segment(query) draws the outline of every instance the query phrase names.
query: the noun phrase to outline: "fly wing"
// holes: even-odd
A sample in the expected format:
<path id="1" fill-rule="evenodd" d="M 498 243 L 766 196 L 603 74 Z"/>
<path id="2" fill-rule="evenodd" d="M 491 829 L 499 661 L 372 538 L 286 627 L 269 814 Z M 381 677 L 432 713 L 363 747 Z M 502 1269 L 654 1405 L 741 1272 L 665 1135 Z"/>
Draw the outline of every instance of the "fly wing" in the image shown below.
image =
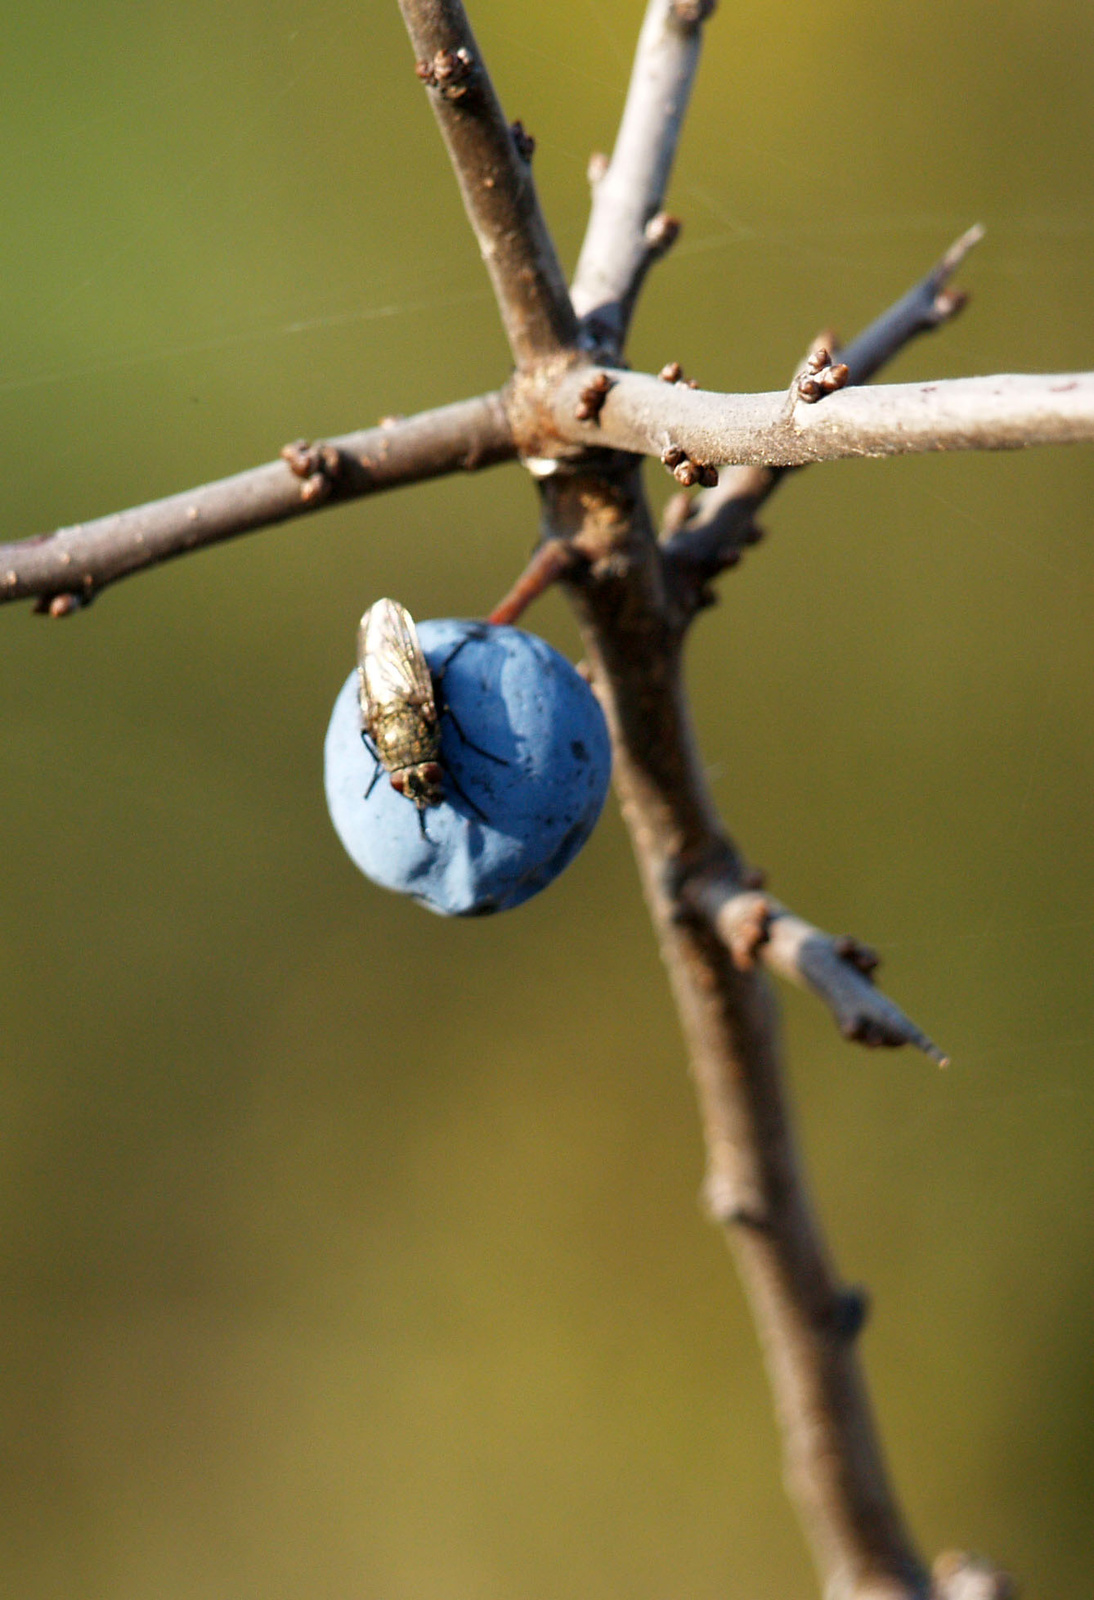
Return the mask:
<path id="1" fill-rule="evenodd" d="M 377 713 L 401 706 L 430 707 L 434 704 L 432 679 L 412 617 L 404 607 L 390 599 L 380 599 L 363 615 L 358 632 L 358 662 L 362 716 L 366 729 Z"/>

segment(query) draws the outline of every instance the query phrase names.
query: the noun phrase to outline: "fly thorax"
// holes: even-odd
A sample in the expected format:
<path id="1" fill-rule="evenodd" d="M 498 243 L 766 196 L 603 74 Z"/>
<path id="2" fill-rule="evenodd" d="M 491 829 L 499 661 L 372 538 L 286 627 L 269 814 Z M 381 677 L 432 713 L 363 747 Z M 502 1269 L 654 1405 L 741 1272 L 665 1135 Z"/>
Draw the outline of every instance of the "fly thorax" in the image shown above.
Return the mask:
<path id="1" fill-rule="evenodd" d="M 372 730 L 380 760 L 389 771 L 434 763 L 439 752 L 440 736 L 435 717 L 426 715 L 417 707 L 399 707 L 374 719 Z"/>

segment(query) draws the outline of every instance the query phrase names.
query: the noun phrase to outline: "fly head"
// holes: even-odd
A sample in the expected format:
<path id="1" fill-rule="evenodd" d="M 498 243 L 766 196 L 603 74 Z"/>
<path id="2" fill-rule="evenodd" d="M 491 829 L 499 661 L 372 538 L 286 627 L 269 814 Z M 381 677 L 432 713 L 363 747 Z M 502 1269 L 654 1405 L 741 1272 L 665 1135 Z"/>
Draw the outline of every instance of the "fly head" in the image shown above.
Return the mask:
<path id="1" fill-rule="evenodd" d="M 396 792 L 413 801 L 421 813 L 425 808 L 441 804 L 444 798 L 442 768 L 437 761 L 427 761 L 390 772 L 390 782 Z"/>

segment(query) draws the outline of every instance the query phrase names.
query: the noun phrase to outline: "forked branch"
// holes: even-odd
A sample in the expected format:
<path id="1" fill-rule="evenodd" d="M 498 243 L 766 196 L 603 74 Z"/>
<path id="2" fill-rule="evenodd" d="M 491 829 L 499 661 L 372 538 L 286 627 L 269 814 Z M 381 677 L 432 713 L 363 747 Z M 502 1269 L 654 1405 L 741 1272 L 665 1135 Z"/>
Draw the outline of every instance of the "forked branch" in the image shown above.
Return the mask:
<path id="1" fill-rule="evenodd" d="M 664 528 L 666 562 L 676 570 L 693 606 L 701 602 L 707 580 L 737 560 L 741 551 L 759 538 L 755 515 L 792 468 L 738 465 L 721 470 L 718 484 L 691 497 L 681 494 L 667 507 Z M 816 345 L 825 344 L 848 367 L 850 384 L 866 383 L 917 336 L 944 326 L 968 303 L 968 293 L 949 287 L 950 279 L 984 233 L 978 224 L 958 238 L 931 271 L 844 348 L 828 333 L 817 336 Z"/>
<path id="2" fill-rule="evenodd" d="M 559 457 L 583 443 L 704 462 L 727 459 L 781 466 L 858 456 L 964 449 L 1007 449 L 1094 439 L 1094 374 L 1014 376 L 843 390 L 817 405 L 788 408 L 786 394 L 720 395 L 665 383 L 642 374 L 607 368 L 594 417 L 589 420 L 590 368 L 540 373 L 528 388 L 517 387 L 330 440 L 292 458 L 297 471 L 275 462 L 147 505 L 0 546 L 0 602 L 35 596 L 90 597 L 107 583 L 153 564 L 334 503 L 437 476 L 523 457 Z"/>

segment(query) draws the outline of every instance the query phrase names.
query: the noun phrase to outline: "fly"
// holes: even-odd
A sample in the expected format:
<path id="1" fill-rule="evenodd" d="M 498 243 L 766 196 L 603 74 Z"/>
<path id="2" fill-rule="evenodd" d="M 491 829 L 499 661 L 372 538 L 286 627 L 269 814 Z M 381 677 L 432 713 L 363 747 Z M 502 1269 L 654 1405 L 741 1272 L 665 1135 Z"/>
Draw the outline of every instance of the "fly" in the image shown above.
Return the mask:
<path id="1" fill-rule="evenodd" d="M 421 836 L 426 837 L 424 810 L 443 803 L 445 781 L 484 822 L 485 814 L 466 794 L 451 771 L 446 774 L 441 762 L 441 717 L 447 713 L 464 744 L 491 760 L 506 764 L 469 740 L 441 695 L 444 674 L 469 637 L 458 643 L 436 676 L 430 670 L 411 615 L 399 602 L 384 598 L 374 603 L 363 615 L 358 632 L 358 673 L 362 738 L 378 762 L 365 796 L 369 798 L 382 771 L 387 771 L 392 787 L 416 805 Z"/>

